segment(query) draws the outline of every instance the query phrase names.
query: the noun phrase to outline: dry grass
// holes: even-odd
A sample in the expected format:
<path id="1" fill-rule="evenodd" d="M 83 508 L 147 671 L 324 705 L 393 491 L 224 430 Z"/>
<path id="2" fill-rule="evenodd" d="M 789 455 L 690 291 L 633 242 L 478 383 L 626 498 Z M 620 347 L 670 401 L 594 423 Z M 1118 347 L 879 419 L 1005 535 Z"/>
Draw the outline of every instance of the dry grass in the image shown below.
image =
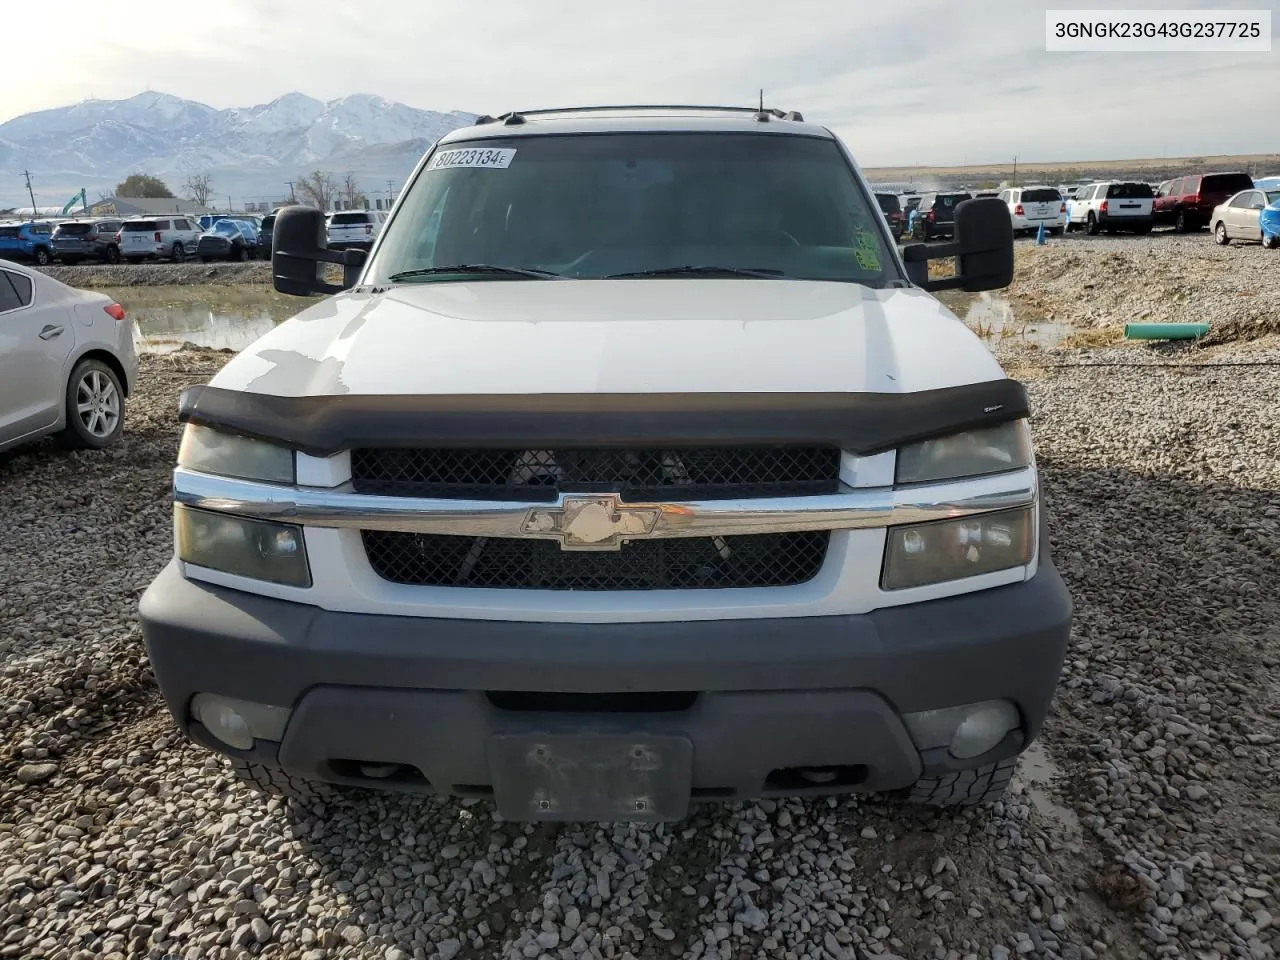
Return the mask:
<path id="1" fill-rule="evenodd" d="M 1042 379 L 1047 375 L 1047 371 L 1043 367 L 1032 364 L 1017 364 L 1006 367 L 1006 372 L 1009 378 L 1023 382 Z"/>
<path id="2" fill-rule="evenodd" d="M 1094 349 L 1118 345 L 1124 341 L 1123 326 L 1112 325 L 1104 327 L 1081 329 L 1066 336 L 1060 344 L 1062 348 L 1077 349 Z"/>
<path id="3" fill-rule="evenodd" d="M 930 279 L 936 279 L 954 276 L 956 271 L 955 258 L 945 258 L 938 260 L 933 260 L 928 262 L 928 275 Z"/>

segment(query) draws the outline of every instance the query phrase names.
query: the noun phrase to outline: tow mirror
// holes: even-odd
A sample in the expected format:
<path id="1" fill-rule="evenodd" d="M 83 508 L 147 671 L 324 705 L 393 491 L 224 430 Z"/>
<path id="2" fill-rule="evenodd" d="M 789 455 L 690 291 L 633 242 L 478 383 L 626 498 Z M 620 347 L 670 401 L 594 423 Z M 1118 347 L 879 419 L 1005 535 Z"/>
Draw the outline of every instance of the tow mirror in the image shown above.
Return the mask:
<path id="1" fill-rule="evenodd" d="M 324 213 L 318 209 L 294 204 L 278 211 L 272 234 L 272 263 L 273 285 L 278 292 L 295 296 L 336 293 L 354 286 L 367 257 L 364 250 L 330 250 L 327 245 Z M 323 277 L 324 266 L 331 263 L 343 265 L 343 280 L 341 284 L 328 283 Z"/>
<path id="2" fill-rule="evenodd" d="M 902 254 L 911 282 L 929 291 L 953 289 L 976 292 L 1007 287 L 1013 280 L 1014 254 L 1012 221 L 1006 204 L 997 197 L 965 200 L 956 206 L 954 216 L 954 237 L 950 242 L 932 244 L 914 243 L 903 247 Z M 928 260 L 955 258 L 957 269 L 955 276 L 932 279 L 928 278 Z"/>

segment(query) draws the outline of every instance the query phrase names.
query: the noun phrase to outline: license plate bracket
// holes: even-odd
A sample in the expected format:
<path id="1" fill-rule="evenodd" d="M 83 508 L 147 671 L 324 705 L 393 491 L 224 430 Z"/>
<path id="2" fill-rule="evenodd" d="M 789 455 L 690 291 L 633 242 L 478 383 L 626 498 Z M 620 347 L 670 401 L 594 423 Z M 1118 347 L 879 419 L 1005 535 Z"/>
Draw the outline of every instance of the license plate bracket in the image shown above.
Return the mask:
<path id="1" fill-rule="evenodd" d="M 693 746 L 688 737 L 626 733 L 496 733 L 489 738 L 488 753 L 495 804 L 503 818 L 515 821 L 673 821 L 685 818 L 691 790 Z"/>

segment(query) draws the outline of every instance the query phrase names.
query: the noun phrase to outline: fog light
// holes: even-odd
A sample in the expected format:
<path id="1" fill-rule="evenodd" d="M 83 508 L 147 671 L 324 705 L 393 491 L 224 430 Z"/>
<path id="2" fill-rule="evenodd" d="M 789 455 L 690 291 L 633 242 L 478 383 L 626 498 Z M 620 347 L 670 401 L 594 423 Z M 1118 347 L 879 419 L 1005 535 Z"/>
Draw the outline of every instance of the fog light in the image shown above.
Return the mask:
<path id="1" fill-rule="evenodd" d="M 998 745 L 1010 731 L 1018 729 L 1021 718 L 1016 707 L 1009 701 L 997 700 L 906 714 L 903 719 L 918 749 L 927 750 L 948 747 L 952 755 L 959 760 L 981 755 Z"/>
<path id="2" fill-rule="evenodd" d="M 1018 714 L 1014 706 L 1006 701 L 998 701 L 971 709 L 957 727 L 950 743 L 950 754 L 959 759 L 968 759 L 985 753 L 997 746 L 1009 732 L 1018 726 Z"/>
<path id="3" fill-rule="evenodd" d="M 205 693 L 201 693 L 192 698 L 190 710 L 192 718 L 199 722 L 219 741 L 234 749 L 248 750 L 253 748 L 255 739 L 277 741 L 281 740 L 291 712 L 289 708 L 252 702 Z"/>

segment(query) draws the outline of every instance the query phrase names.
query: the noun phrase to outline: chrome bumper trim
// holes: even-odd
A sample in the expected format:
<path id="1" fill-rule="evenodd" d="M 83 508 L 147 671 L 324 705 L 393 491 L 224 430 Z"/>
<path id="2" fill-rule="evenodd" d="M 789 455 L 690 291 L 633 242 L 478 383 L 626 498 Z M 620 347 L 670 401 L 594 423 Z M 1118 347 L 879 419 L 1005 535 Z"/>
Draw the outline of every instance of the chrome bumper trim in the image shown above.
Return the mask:
<path id="1" fill-rule="evenodd" d="M 836 495 L 653 503 L 620 502 L 615 494 L 562 494 L 556 502 L 523 502 L 397 497 L 352 493 L 349 486 L 329 489 L 283 486 L 203 474 L 179 467 L 174 472 L 174 501 L 184 506 L 266 520 L 324 527 L 481 537 L 552 539 L 567 549 L 615 550 L 627 540 L 877 528 L 952 518 L 1031 505 L 1036 500 L 1036 475 L 1033 468 L 962 480 L 898 488 L 845 488 Z"/>

